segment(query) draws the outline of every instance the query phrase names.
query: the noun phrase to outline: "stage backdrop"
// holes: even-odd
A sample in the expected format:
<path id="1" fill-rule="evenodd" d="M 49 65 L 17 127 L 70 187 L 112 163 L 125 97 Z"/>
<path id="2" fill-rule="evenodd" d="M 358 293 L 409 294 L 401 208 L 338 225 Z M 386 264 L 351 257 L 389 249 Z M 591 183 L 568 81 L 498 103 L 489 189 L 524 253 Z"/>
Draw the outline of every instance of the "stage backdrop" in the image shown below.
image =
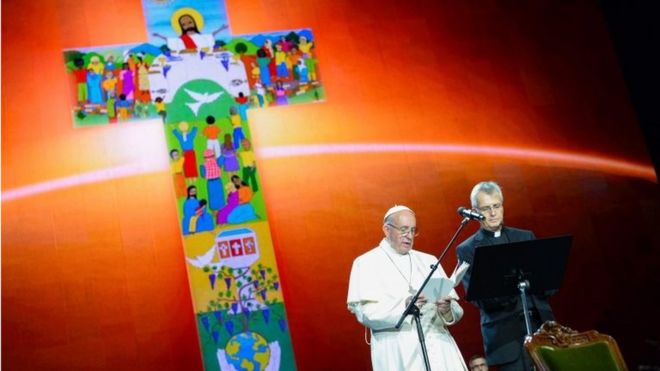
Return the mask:
<path id="1" fill-rule="evenodd" d="M 352 259 L 379 243 L 383 211 L 398 202 L 416 209 L 421 233 L 415 245 L 421 250 L 438 255 L 460 221 L 454 210 L 467 204 L 473 183 L 494 178 L 504 187 L 507 224 L 534 230 L 538 237 L 572 233 L 575 237 L 564 287 L 552 301 L 559 322 L 579 330 L 594 328 L 615 336 L 631 366 L 653 362 L 659 330 L 648 302 L 658 297 L 658 180 L 646 152 L 600 10 L 592 1 L 545 1 L 522 5 L 513 1 L 468 2 L 320 1 L 293 2 L 226 2 L 228 25 L 216 38 L 291 30 L 313 32 L 314 52 L 323 89 L 317 94 L 302 91 L 310 103 L 259 108 L 258 90 L 251 85 L 246 129 L 256 156 L 261 216 L 274 256 L 265 257 L 278 271 L 277 301 L 286 303 L 286 327 L 297 369 L 368 369 L 371 363 L 361 327 L 345 308 L 347 282 Z M 75 56 L 67 67 L 65 50 L 142 43 L 152 37 L 140 0 L 97 2 L 60 0 L 40 3 L 2 2 L 2 362 L 7 369 L 201 369 L 209 365 L 200 340 L 215 343 L 226 334 L 207 332 L 193 288 L 203 275 L 190 276 L 192 254 L 188 252 L 167 150 L 175 144 L 173 126 L 166 135 L 157 104 L 127 111 L 130 116 L 111 122 L 106 106 L 79 97 L 72 70 L 76 68 Z M 482 350 L 477 312 L 469 303 L 461 302 L 467 315 L 451 330 L 466 358 Z M 449 270 L 457 263 L 453 251 L 442 264 Z M 84 121 L 94 114 L 108 118 L 88 125 Z M 176 8 L 177 0 L 155 1 Z M 213 225 L 213 233 L 222 234 L 224 227 Z M 132 120 L 141 113 L 153 120 Z M 477 230 L 472 224 L 461 238 Z M 92 58 L 82 59 L 87 72 Z M 97 53 L 101 62 L 109 53 Z"/>

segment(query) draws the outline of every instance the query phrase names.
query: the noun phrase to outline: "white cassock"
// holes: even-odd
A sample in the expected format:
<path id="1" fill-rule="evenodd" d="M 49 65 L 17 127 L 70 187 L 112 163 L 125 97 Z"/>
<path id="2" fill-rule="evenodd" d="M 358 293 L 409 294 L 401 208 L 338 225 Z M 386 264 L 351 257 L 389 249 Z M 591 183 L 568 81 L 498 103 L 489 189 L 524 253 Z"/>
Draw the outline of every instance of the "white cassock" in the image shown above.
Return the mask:
<path id="1" fill-rule="evenodd" d="M 416 328 L 411 316 L 407 317 L 399 330 L 394 330 L 395 326 L 406 307 L 405 300 L 411 296 L 410 288 L 418 289 L 430 271 L 430 266 L 437 262 L 436 258 L 428 254 L 411 250 L 408 254 L 402 255 L 395 251 L 384 238 L 379 246 L 356 258 L 353 263 L 350 279 L 347 302 L 349 310 L 354 313 L 359 322 L 371 329 L 371 358 L 374 371 L 389 370 L 425 371 L 424 361 Z M 467 370 L 464 360 L 447 326 L 457 323 L 463 315 L 463 310 L 456 301 L 452 299 L 451 304 L 452 319 L 448 322 L 436 309 L 435 304 L 430 302 L 420 308 L 422 314 L 421 321 L 425 336 L 431 370 Z M 440 266 L 434 274 L 441 278 L 447 276 Z M 459 299 L 456 293 L 453 289 L 449 296 Z"/>

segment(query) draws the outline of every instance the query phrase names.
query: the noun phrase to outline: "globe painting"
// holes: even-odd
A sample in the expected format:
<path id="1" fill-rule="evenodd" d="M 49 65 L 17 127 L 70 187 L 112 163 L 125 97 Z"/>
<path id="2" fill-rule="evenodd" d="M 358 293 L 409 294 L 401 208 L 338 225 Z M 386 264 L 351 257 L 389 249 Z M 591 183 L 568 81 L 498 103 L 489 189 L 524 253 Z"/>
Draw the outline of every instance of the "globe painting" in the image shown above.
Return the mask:
<path id="1" fill-rule="evenodd" d="M 240 333 L 229 339 L 225 348 L 227 361 L 238 371 L 258 371 L 265 370 L 270 358 L 270 348 L 265 338 L 258 334 L 253 332 Z"/>

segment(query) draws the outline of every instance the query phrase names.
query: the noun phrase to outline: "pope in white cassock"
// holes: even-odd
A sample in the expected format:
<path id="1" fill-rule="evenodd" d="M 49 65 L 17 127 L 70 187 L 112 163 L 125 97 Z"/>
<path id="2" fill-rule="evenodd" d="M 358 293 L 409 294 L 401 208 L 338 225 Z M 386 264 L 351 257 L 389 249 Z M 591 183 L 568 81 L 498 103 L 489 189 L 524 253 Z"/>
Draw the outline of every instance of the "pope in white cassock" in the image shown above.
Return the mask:
<path id="1" fill-rule="evenodd" d="M 378 246 L 355 259 L 351 270 L 347 302 L 349 311 L 355 314 L 359 322 L 371 329 L 371 357 L 374 370 L 405 370 L 413 371 L 425 369 L 420 343 L 412 316 L 408 316 L 398 331 L 395 326 L 415 291 L 422 283 L 430 271 L 430 266 L 438 261 L 434 256 L 413 250 L 414 238 L 417 234 L 415 213 L 406 206 L 395 206 L 385 213 L 383 228 L 385 237 Z M 421 322 L 424 332 L 431 370 L 468 370 L 458 347 L 447 327 L 458 322 L 463 317 L 463 310 L 457 302 L 458 296 L 453 289 L 448 297 L 439 299 L 432 304 L 422 294 L 416 303 L 422 313 Z M 447 277 L 441 266 L 433 273 L 438 276 Z"/>

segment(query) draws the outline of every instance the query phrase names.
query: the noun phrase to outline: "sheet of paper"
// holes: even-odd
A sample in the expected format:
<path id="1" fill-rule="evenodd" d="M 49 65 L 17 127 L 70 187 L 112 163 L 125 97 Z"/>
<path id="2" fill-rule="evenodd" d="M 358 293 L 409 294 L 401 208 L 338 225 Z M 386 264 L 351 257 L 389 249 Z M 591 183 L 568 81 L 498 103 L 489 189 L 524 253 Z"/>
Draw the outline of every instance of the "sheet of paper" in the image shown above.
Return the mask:
<path id="1" fill-rule="evenodd" d="M 462 262 L 456 266 L 450 278 L 438 277 L 432 277 L 427 284 L 422 292 L 425 295 L 429 302 L 434 302 L 441 298 L 447 297 L 453 288 L 455 288 L 461 281 L 470 266 L 467 262 Z"/>
<path id="2" fill-rule="evenodd" d="M 434 302 L 441 298 L 447 297 L 451 291 L 454 287 L 454 283 L 447 278 L 441 277 L 432 277 L 429 281 L 425 287 L 422 292 L 426 297 L 429 302 Z"/>
<path id="3" fill-rule="evenodd" d="M 457 286 L 460 282 L 470 266 L 470 264 L 466 262 L 462 261 L 455 269 L 450 278 L 454 283 L 455 281 L 455 286 Z"/>

